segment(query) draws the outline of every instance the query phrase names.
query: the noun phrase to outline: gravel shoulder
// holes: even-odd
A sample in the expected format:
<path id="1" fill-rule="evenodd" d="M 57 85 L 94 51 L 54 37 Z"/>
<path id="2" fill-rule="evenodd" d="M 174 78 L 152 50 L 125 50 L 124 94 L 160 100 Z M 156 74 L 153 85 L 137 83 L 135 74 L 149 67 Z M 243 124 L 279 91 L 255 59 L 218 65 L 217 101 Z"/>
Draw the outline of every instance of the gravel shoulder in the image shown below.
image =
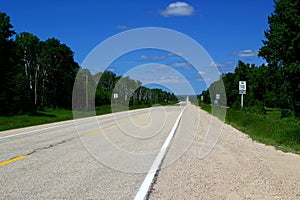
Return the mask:
<path id="1" fill-rule="evenodd" d="M 251 140 L 247 135 L 220 121 L 214 117 L 194 106 L 188 106 L 183 116 L 182 120 L 166 157 L 165 161 L 172 159 L 179 144 L 184 143 L 186 139 L 185 135 L 191 135 L 191 131 L 196 133 L 190 146 L 185 153 L 180 156 L 176 161 L 160 170 L 150 194 L 149 199 L 300 199 L 300 156 L 295 154 L 282 152 L 274 149 L 274 147 L 264 145 Z M 206 156 L 202 156 L 206 146 L 212 147 L 213 140 L 218 134 L 207 140 L 212 129 L 216 130 L 220 132 L 220 136 L 211 150 Z M 197 115 L 199 119 L 199 124 L 195 124 L 193 115 Z"/>

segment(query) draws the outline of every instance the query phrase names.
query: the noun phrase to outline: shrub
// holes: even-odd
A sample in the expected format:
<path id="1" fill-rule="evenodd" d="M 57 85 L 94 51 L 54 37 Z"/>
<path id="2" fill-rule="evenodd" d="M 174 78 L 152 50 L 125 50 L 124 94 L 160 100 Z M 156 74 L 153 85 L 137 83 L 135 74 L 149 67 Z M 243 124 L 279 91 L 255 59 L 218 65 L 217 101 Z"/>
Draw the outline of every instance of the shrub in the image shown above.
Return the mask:
<path id="1" fill-rule="evenodd" d="M 248 106 L 250 107 L 246 107 L 243 109 L 247 112 L 259 114 L 266 114 L 266 110 L 264 106 Z"/>
<path id="2" fill-rule="evenodd" d="M 293 115 L 292 111 L 290 110 L 292 109 L 281 109 L 281 118 L 290 117 Z"/>

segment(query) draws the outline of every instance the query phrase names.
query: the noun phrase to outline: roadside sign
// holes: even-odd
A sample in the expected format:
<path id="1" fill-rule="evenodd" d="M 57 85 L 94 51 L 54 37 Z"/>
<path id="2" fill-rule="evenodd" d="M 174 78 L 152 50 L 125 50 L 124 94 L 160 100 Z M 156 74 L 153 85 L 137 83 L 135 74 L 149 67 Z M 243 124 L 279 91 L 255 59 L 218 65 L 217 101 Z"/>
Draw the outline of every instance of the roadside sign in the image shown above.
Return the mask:
<path id="1" fill-rule="evenodd" d="M 246 94 L 246 81 L 239 81 L 239 94 Z"/>
<path id="2" fill-rule="evenodd" d="M 113 95 L 114 99 L 117 99 L 118 97 L 118 93 L 114 93 Z"/>
<path id="3" fill-rule="evenodd" d="M 214 101 L 214 105 L 218 105 L 218 100 L 216 98 Z"/>
<path id="4" fill-rule="evenodd" d="M 244 104 L 243 106 L 244 103 L 243 102 L 243 95 L 246 94 L 246 81 L 239 81 L 239 94 L 241 94 L 241 106 L 243 109 Z"/>
<path id="5" fill-rule="evenodd" d="M 220 94 L 216 94 L 216 99 L 219 100 L 220 98 Z"/>

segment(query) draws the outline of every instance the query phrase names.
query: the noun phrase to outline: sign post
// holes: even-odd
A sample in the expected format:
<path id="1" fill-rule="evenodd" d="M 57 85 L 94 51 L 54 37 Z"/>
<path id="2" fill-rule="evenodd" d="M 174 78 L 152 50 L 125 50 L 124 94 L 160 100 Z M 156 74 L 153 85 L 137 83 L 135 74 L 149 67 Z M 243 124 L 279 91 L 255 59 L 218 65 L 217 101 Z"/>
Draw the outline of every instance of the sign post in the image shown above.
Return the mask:
<path id="1" fill-rule="evenodd" d="M 241 106 L 243 109 L 243 95 L 246 94 L 246 81 L 239 81 L 239 94 L 241 94 Z"/>

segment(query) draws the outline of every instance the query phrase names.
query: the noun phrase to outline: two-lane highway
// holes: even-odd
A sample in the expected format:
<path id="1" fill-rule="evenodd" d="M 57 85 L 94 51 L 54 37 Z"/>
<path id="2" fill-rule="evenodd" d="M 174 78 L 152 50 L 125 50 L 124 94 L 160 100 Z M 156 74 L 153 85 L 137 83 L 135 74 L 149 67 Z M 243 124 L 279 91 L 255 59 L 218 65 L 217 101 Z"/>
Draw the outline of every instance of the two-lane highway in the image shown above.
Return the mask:
<path id="1" fill-rule="evenodd" d="M 146 199 L 300 199 L 300 156 L 289 153 L 284 153 L 273 148 L 254 142 L 246 135 L 227 125 L 198 108 L 187 103 L 183 112 L 183 106 L 157 107 L 147 109 L 116 113 L 108 115 L 15 130 L 0 132 L 0 199 L 143 199 L 146 192 Z M 177 121 L 178 125 L 166 150 L 164 147 Z M 162 168 L 155 174 L 151 173 L 151 168 L 158 165 Z M 162 152 L 166 152 L 165 156 L 159 156 Z M 163 162 L 156 162 L 161 157 Z"/>
<path id="2" fill-rule="evenodd" d="M 147 109 L 124 112 L 101 116 L 28 128 L 2 132 L 0 134 L 0 186 L 0 198 L 5 199 L 133 199 L 138 191 L 156 156 L 171 130 L 183 107 L 178 105 L 168 107 L 155 107 Z"/>

